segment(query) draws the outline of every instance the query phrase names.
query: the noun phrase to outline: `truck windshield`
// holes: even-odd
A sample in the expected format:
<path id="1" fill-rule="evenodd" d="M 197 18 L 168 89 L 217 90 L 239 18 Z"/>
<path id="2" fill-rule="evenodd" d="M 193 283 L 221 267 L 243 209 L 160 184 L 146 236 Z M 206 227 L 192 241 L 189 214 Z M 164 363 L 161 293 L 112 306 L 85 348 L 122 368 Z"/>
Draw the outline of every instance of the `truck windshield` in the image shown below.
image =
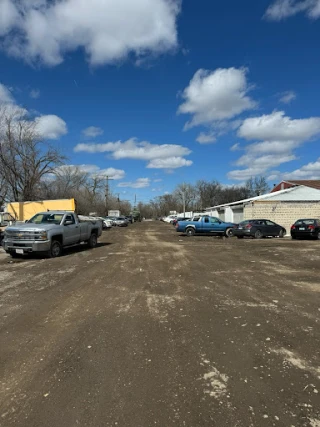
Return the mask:
<path id="1" fill-rule="evenodd" d="M 63 216 L 63 214 L 43 213 L 39 213 L 41 214 L 37 214 L 28 221 L 28 223 L 41 224 L 55 224 L 59 225 L 61 223 Z"/>

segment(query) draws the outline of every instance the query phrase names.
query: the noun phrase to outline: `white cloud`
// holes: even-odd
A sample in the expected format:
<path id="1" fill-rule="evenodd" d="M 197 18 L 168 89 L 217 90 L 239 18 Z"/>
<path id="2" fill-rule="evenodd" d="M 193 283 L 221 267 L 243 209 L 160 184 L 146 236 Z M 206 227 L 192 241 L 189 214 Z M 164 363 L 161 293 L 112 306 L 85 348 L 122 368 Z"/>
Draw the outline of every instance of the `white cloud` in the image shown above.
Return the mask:
<path id="1" fill-rule="evenodd" d="M 276 0 L 269 6 L 266 12 L 264 17 L 269 20 L 280 21 L 295 15 L 304 11 L 310 19 L 316 19 L 320 17 L 320 0 Z"/>
<path id="2" fill-rule="evenodd" d="M 279 100 L 280 102 L 285 104 L 289 104 L 294 100 L 296 99 L 296 93 L 293 91 L 287 91 L 280 94 L 280 98 Z"/>
<path id="3" fill-rule="evenodd" d="M 202 132 L 201 132 L 197 138 L 196 141 L 200 143 L 201 144 L 205 144 L 212 143 L 216 142 L 216 137 L 215 137 L 213 132 L 208 133 Z"/>
<path id="4" fill-rule="evenodd" d="M 83 172 L 85 172 L 93 176 L 102 177 L 107 177 L 107 175 L 110 179 L 117 180 L 123 179 L 125 176 L 125 171 L 120 169 L 110 168 L 101 169 L 99 166 L 92 164 L 82 164 L 78 165 L 64 165 L 57 168 L 61 170 L 66 169 L 72 169 L 79 170 Z"/>
<path id="5" fill-rule="evenodd" d="M 90 138 L 94 138 L 103 134 L 104 133 L 103 129 L 94 126 L 90 126 L 82 131 L 82 134 L 86 137 Z"/>
<path id="6" fill-rule="evenodd" d="M 64 135 L 68 132 L 66 124 L 64 120 L 59 117 L 55 115 L 43 115 L 33 119 L 36 126 L 36 130 L 42 138 L 47 139 L 57 139 Z M 14 114 L 16 120 L 21 120 L 23 119 L 30 122 L 30 113 L 25 109 L 17 105 L 16 102 L 8 88 L 4 85 L 0 83 L 0 106 L 3 105 L 5 106 L 7 112 Z"/>
<path id="7" fill-rule="evenodd" d="M 229 120 L 241 114 L 243 112 L 255 108 L 256 104 L 248 95 L 250 88 L 248 84 L 246 76 L 247 72 L 245 68 L 240 69 L 232 68 L 227 69 L 218 69 L 214 71 L 210 71 L 202 69 L 198 70 L 190 82 L 188 87 L 183 91 L 182 96 L 185 102 L 179 106 L 178 114 L 190 114 L 192 117 L 190 121 L 185 124 L 185 130 L 200 125 L 216 126 L 218 122 Z"/>
<path id="8" fill-rule="evenodd" d="M 107 152 L 112 152 L 115 159 L 131 158 L 132 159 L 150 160 L 156 158 L 165 158 L 176 155 L 183 156 L 190 154 L 192 152 L 187 148 L 179 145 L 167 144 L 159 145 L 144 141 L 139 142 L 136 138 L 132 138 L 124 142 L 120 141 L 114 142 L 109 142 L 101 144 L 95 144 L 79 143 L 73 150 L 77 152 L 100 153 Z"/>
<path id="9" fill-rule="evenodd" d="M 240 147 L 240 143 L 235 143 L 232 147 L 231 145 L 230 151 L 237 151 L 241 149 Z"/>
<path id="10" fill-rule="evenodd" d="M 32 89 L 29 94 L 30 97 L 34 99 L 38 99 L 40 96 L 40 90 L 38 89 Z"/>
<path id="11" fill-rule="evenodd" d="M 9 89 L 4 85 L 0 83 L 0 104 L 12 104 L 14 103 L 14 99 Z"/>
<path id="12" fill-rule="evenodd" d="M 307 140 L 316 135 L 320 132 L 320 117 L 313 117 L 306 119 L 292 119 L 285 115 L 284 111 L 275 111 L 269 115 L 263 115 L 259 117 L 249 118 L 244 121 L 238 131 L 238 136 L 249 140 L 253 140 L 257 139 L 267 141 L 281 141 L 285 142 L 289 140 L 300 142 Z"/>
<path id="13" fill-rule="evenodd" d="M 148 178 L 138 178 L 136 181 L 132 182 L 122 182 L 117 185 L 119 187 L 125 187 L 138 188 L 142 188 L 149 187 L 150 185 L 150 179 Z"/>
<path id="14" fill-rule="evenodd" d="M 0 37 L 8 33 L 15 24 L 15 23 L 19 18 L 19 16 L 16 8 L 12 0 L 1 0 L 0 7 Z"/>
<path id="15" fill-rule="evenodd" d="M 300 168 L 290 172 L 286 172 L 282 173 L 277 171 L 273 171 L 272 175 L 268 176 L 268 180 L 277 180 L 275 181 L 295 179 L 298 180 L 320 180 L 320 158 L 318 158 L 317 161 L 308 163 Z"/>
<path id="16" fill-rule="evenodd" d="M 152 55 L 161 54 L 176 48 L 178 44 L 177 37 L 177 19 L 181 6 L 181 0 L 92 0 L 88 1 L 80 0 L 67 0 L 56 2 L 49 0 L 2 0 L 0 4 L 0 35 L 3 39 L 3 46 L 9 55 L 20 58 L 32 63 L 41 62 L 48 66 L 54 66 L 63 62 L 66 53 L 83 49 L 91 65 L 109 64 L 125 59 L 132 53 L 139 59 Z"/>
<path id="17" fill-rule="evenodd" d="M 228 173 L 228 177 L 232 179 L 242 180 L 252 176 L 264 174 L 269 170 L 284 163 L 297 159 L 293 151 L 299 146 L 317 136 L 320 135 L 320 117 L 313 117 L 306 119 L 292 119 L 283 112 L 274 112 L 269 115 L 263 115 L 259 117 L 249 118 L 244 121 L 238 131 L 238 136 L 248 140 L 260 140 L 245 147 L 246 153 L 237 160 L 235 164 L 247 168 L 243 170 L 234 170 Z"/>
<path id="18" fill-rule="evenodd" d="M 172 167 L 175 168 L 185 166 L 189 166 L 193 163 L 184 159 L 183 157 L 188 155 L 192 152 L 188 148 L 180 145 L 170 144 L 164 144 L 160 145 L 151 143 L 146 141 L 139 141 L 135 138 L 132 138 L 124 142 L 120 141 L 114 142 L 109 142 L 101 144 L 95 144 L 79 143 L 74 149 L 75 152 L 102 153 L 107 152 L 111 153 L 112 157 L 117 160 L 128 158 L 127 159 L 145 160 L 150 162 L 147 167 L 150 168 L 162 168 L 160 165 L 172 164 L 174 166 L 163 166 L 163 168 Z"/>
<path id="19" fill-rule="evenodd" d="M 57 139 L 66 134 L 67 134 L 67 126 L 64 120 L 59 117 L 55 115 L 45 115 L 39 117 L 35 119 L 36 124 L 36 128 L 39 133 L 43 138 L 48 139 Z"/>
<path id="20" fill-rule="evenodd" d="M 153 168 L 170 169 L 174 169 L 186 166 L 190 166 L 194 163 L 190 160 L 187 160 L 181 157 L 169 157 L 171 158 L 156 159 L 152 160 L 148 163 L 147 168 Z"/>
<path id="21" fill-rule="evenodd" d="M 160 179 L 155 179 L 152 181 L 156 183 L 157 182 L 162 182 L 163 180 L 159 178 Z"/>

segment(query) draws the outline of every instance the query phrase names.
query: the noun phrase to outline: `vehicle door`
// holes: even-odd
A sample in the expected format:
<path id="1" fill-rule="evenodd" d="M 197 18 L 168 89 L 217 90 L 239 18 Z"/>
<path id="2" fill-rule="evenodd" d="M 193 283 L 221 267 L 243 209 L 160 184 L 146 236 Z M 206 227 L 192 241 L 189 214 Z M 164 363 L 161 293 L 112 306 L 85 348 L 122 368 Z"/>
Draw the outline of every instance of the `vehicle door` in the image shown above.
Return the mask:
<path id="1" fill-rule="evenodd" d="M 268 236 L 278 236 L 280 232 L 281 228 L 279 225 L 269 220 L 267 220 L 265 221 L 266 225 L 266 231 Z"/>
<path id="2" fill-rule="evenodd" d="M 253 229 L 254 234 L 257 230 L 260 230 L 262 232 L 263 236 L 267 236 L 268 235 L 268 231 L 266 223 L 264 220 L 255 220 L 253 224 L 254 230 Z"/>
<path id="3" fill-rule="evenodd" d="M 202 217 L 199 221 L 199 225 L 197 227 L 198 232 L 203 233 L 210 233 L 212 228 L 210 221 L 210 219 L 208 216 L 204 216 L 206 217 Z"/>
<path id="4" fill-rule="evenodd" d="M 217 233 L 222 232 L 223 224 L 223 222 L 218 218 L 214 217 L 210 217 L 210 229 L 211 233 Z"/>
<path id="5" fill-rule="evenodd" d="M 80 227 L 78 223 L 76 223 L 75 218 L 73 214 L 67 214 L 63 222 L 64 229 L 63 233 L 64 239 L 64 244 L 66 245 L 70 245 L 78 243 L 80 240 Z"/>

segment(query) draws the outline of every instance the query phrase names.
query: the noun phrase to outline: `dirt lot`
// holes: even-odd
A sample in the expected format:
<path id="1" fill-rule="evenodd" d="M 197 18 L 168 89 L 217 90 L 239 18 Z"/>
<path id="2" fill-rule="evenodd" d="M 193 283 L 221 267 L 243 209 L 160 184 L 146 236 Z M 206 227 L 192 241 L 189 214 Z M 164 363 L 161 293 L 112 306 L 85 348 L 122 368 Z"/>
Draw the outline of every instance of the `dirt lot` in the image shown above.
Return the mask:
<path id="1" fill-rule="evenodd" d="M 32 259 L 12 261 L 4 254 L 0 255 L 0 426 L 61 427 L 88 426 L 92 427 L 211 426 L 221 427 L 320 426 L 320 242 L 283 239 L 243 240 L 206 237 L 182 238 L 170 225 L 157 222 L 147 222 L 105 232 L 98 248 L 91 250 L 80 248 L 68 250 L 63 257 L 50 260 Z"/>

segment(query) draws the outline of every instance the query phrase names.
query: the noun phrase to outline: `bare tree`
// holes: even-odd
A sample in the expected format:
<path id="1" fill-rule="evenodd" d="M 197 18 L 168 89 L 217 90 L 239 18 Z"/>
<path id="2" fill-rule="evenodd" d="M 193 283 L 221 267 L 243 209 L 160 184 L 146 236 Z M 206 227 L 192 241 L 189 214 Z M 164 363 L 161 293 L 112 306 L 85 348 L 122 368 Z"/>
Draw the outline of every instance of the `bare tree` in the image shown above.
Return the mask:
<path id="1" fill-rule="evenodd" d="M 247 180 L 245 184 L 246 189 L 247 188 L 249 195 L 248 197 L 252 197 L 262 195 L 267 193 L 271 190 L 267 182 L 267 179 L 263 176 L 259 176 L 257 177 L 252 177 Z"/>
<path id="2" fill-rule="evenodd" d="M 183 212 L 185 213 L 186 211 L 193 210 L 195 199 L 196 201 L 197 192 L 195 187 L 190 184 L 187 183 L 183 183 L 178 185 L 174 191 L 174 195 L 180 203 Z"/>
<path id="3" fill-rule="evenodd" d="M 22 109 L 18 107 L 14 107 L 6 108 L 4 107 L 0 109 L 0 165 L 1 177 L 6 183 L 11 200 L 16 201 L 21 201 L 34 200 L 38 194 L 41 181 L 49 174 L 53 174 L 57 166 L 63 163 L 64 157 L 54 148 L 45 143 L 39 135 L 37 131 L 35 122 L 26 120 Z"/>

